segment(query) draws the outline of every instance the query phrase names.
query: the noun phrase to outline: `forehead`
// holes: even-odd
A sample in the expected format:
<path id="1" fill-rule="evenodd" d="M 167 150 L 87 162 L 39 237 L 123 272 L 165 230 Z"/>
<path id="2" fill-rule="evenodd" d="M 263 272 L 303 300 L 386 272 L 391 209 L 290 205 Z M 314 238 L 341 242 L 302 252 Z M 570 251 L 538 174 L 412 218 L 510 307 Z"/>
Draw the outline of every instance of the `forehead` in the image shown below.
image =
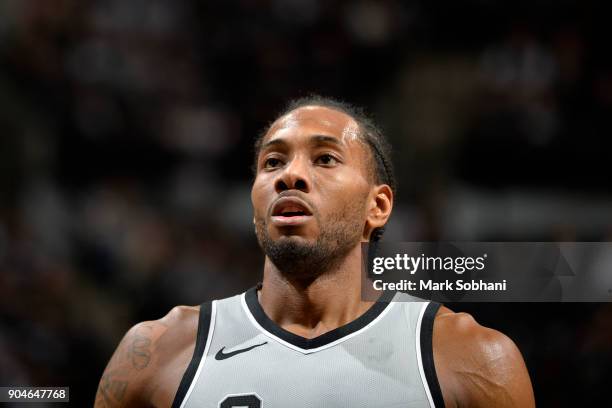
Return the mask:
<path id="1" fill-rule="evenodd" d="M 325 107 L 312 105 L 301 107 L 290 112 L 283 116 L 273 123 L 263 140 L 265 142 L 278 137 L 289 137 L 293 134 L 315 134 L 335 137 L 346 143 L 357 140 L 359 131 L 358 125 L 352 117 L 342 112 Z"/>

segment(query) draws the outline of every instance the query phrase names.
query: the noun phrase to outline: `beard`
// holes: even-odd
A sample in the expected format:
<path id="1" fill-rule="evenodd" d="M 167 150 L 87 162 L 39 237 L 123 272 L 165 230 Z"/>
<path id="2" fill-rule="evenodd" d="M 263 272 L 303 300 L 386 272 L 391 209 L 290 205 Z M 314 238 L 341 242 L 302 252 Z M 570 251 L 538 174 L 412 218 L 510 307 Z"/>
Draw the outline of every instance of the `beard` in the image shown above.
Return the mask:
<path id="1" fill-rule="evenodd" d="M 275 241 L 270 237 L 265 218 L 256 218 L 256 233 L 259 244 L 266 255 L 284 276 L 289 279 L 308 280 L 313 279 L 333 269 L 341 263 L 352 249 L 360 242 L 363 230 L 363 209 L 365 205 L 365 200 L 356 202 L 341 211 L 334 213 L 322 220 L 318 213 L 314 212 L 313 216 L 319 225 L 320 233 L 315 242 L 303 241 L 297 237 L 285 236 Z"/>

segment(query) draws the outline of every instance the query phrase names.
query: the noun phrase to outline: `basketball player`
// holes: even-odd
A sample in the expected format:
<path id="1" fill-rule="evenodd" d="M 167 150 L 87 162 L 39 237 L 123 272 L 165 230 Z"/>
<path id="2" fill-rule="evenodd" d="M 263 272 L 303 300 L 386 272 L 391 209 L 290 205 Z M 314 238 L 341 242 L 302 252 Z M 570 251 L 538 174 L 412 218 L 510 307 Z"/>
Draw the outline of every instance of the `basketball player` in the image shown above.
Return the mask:
<path id="1" fill-rule="evenodd" d="M 534 407 L 534 398 L 529 376 L 520 352 L 508 336 L 481 326 L 467 313 L 455 313 L 433 302 L 396 302 L 409 295 L 398 293 L 372 303 L 361 298 L 361 242 L 379 239 L 392 210 L 395 186 L 387 146 L 379 130 L 359 111 L 336 101 L 316 97 L 297 101 L 268 128 L 257 144 L 256 173 L 252 191 L 256 236 L 265 254 L 263 283 L 237 296 L 192 307 L 177 306 L 160 320 L 139 323 L 128 331 L 112 357 L 99 383 L 95 407 L 225 407 L 460 407 Z"/>

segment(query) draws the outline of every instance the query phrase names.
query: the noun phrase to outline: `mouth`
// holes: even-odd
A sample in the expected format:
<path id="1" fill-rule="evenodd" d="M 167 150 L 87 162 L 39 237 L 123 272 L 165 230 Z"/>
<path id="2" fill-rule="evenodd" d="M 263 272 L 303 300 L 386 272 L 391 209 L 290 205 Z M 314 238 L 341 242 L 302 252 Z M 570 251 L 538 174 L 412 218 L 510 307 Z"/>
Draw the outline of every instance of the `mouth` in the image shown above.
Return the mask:
<path id="1" fill-rule="evenodd" d="M 301 224 L 309 220 L 312 216 L 312 212 L 307 204 L 301 200 L 295 197 L 285 197 L 278 200 L 274 205 L 271 216 L 272 223 L 282 226 L 292 226 Z"/>

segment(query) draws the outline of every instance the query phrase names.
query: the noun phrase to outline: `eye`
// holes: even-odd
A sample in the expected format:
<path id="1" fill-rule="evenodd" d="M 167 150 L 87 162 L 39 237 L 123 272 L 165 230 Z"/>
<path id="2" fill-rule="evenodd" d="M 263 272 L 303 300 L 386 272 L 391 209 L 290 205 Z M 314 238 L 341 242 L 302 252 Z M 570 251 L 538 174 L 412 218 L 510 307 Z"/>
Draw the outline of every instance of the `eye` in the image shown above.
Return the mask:
<path id="1" fill-rule="evenodd" d="M 325 166 L 332 166 L 337 165 L 339 161 L 333 156 L 329 154 L 323 154 L 318 157 L 315 161 L 316 164 L 319 164 Z"/>
<path id="2" fill-rule="evenodd" d="M 269 157 L 271 158 L 267 158 L 264 162 L 264 168 L 267 169 L 272 169 L 280 167 L 282 164 L 281 160 L 277 158 L 273 157 Z"/>

